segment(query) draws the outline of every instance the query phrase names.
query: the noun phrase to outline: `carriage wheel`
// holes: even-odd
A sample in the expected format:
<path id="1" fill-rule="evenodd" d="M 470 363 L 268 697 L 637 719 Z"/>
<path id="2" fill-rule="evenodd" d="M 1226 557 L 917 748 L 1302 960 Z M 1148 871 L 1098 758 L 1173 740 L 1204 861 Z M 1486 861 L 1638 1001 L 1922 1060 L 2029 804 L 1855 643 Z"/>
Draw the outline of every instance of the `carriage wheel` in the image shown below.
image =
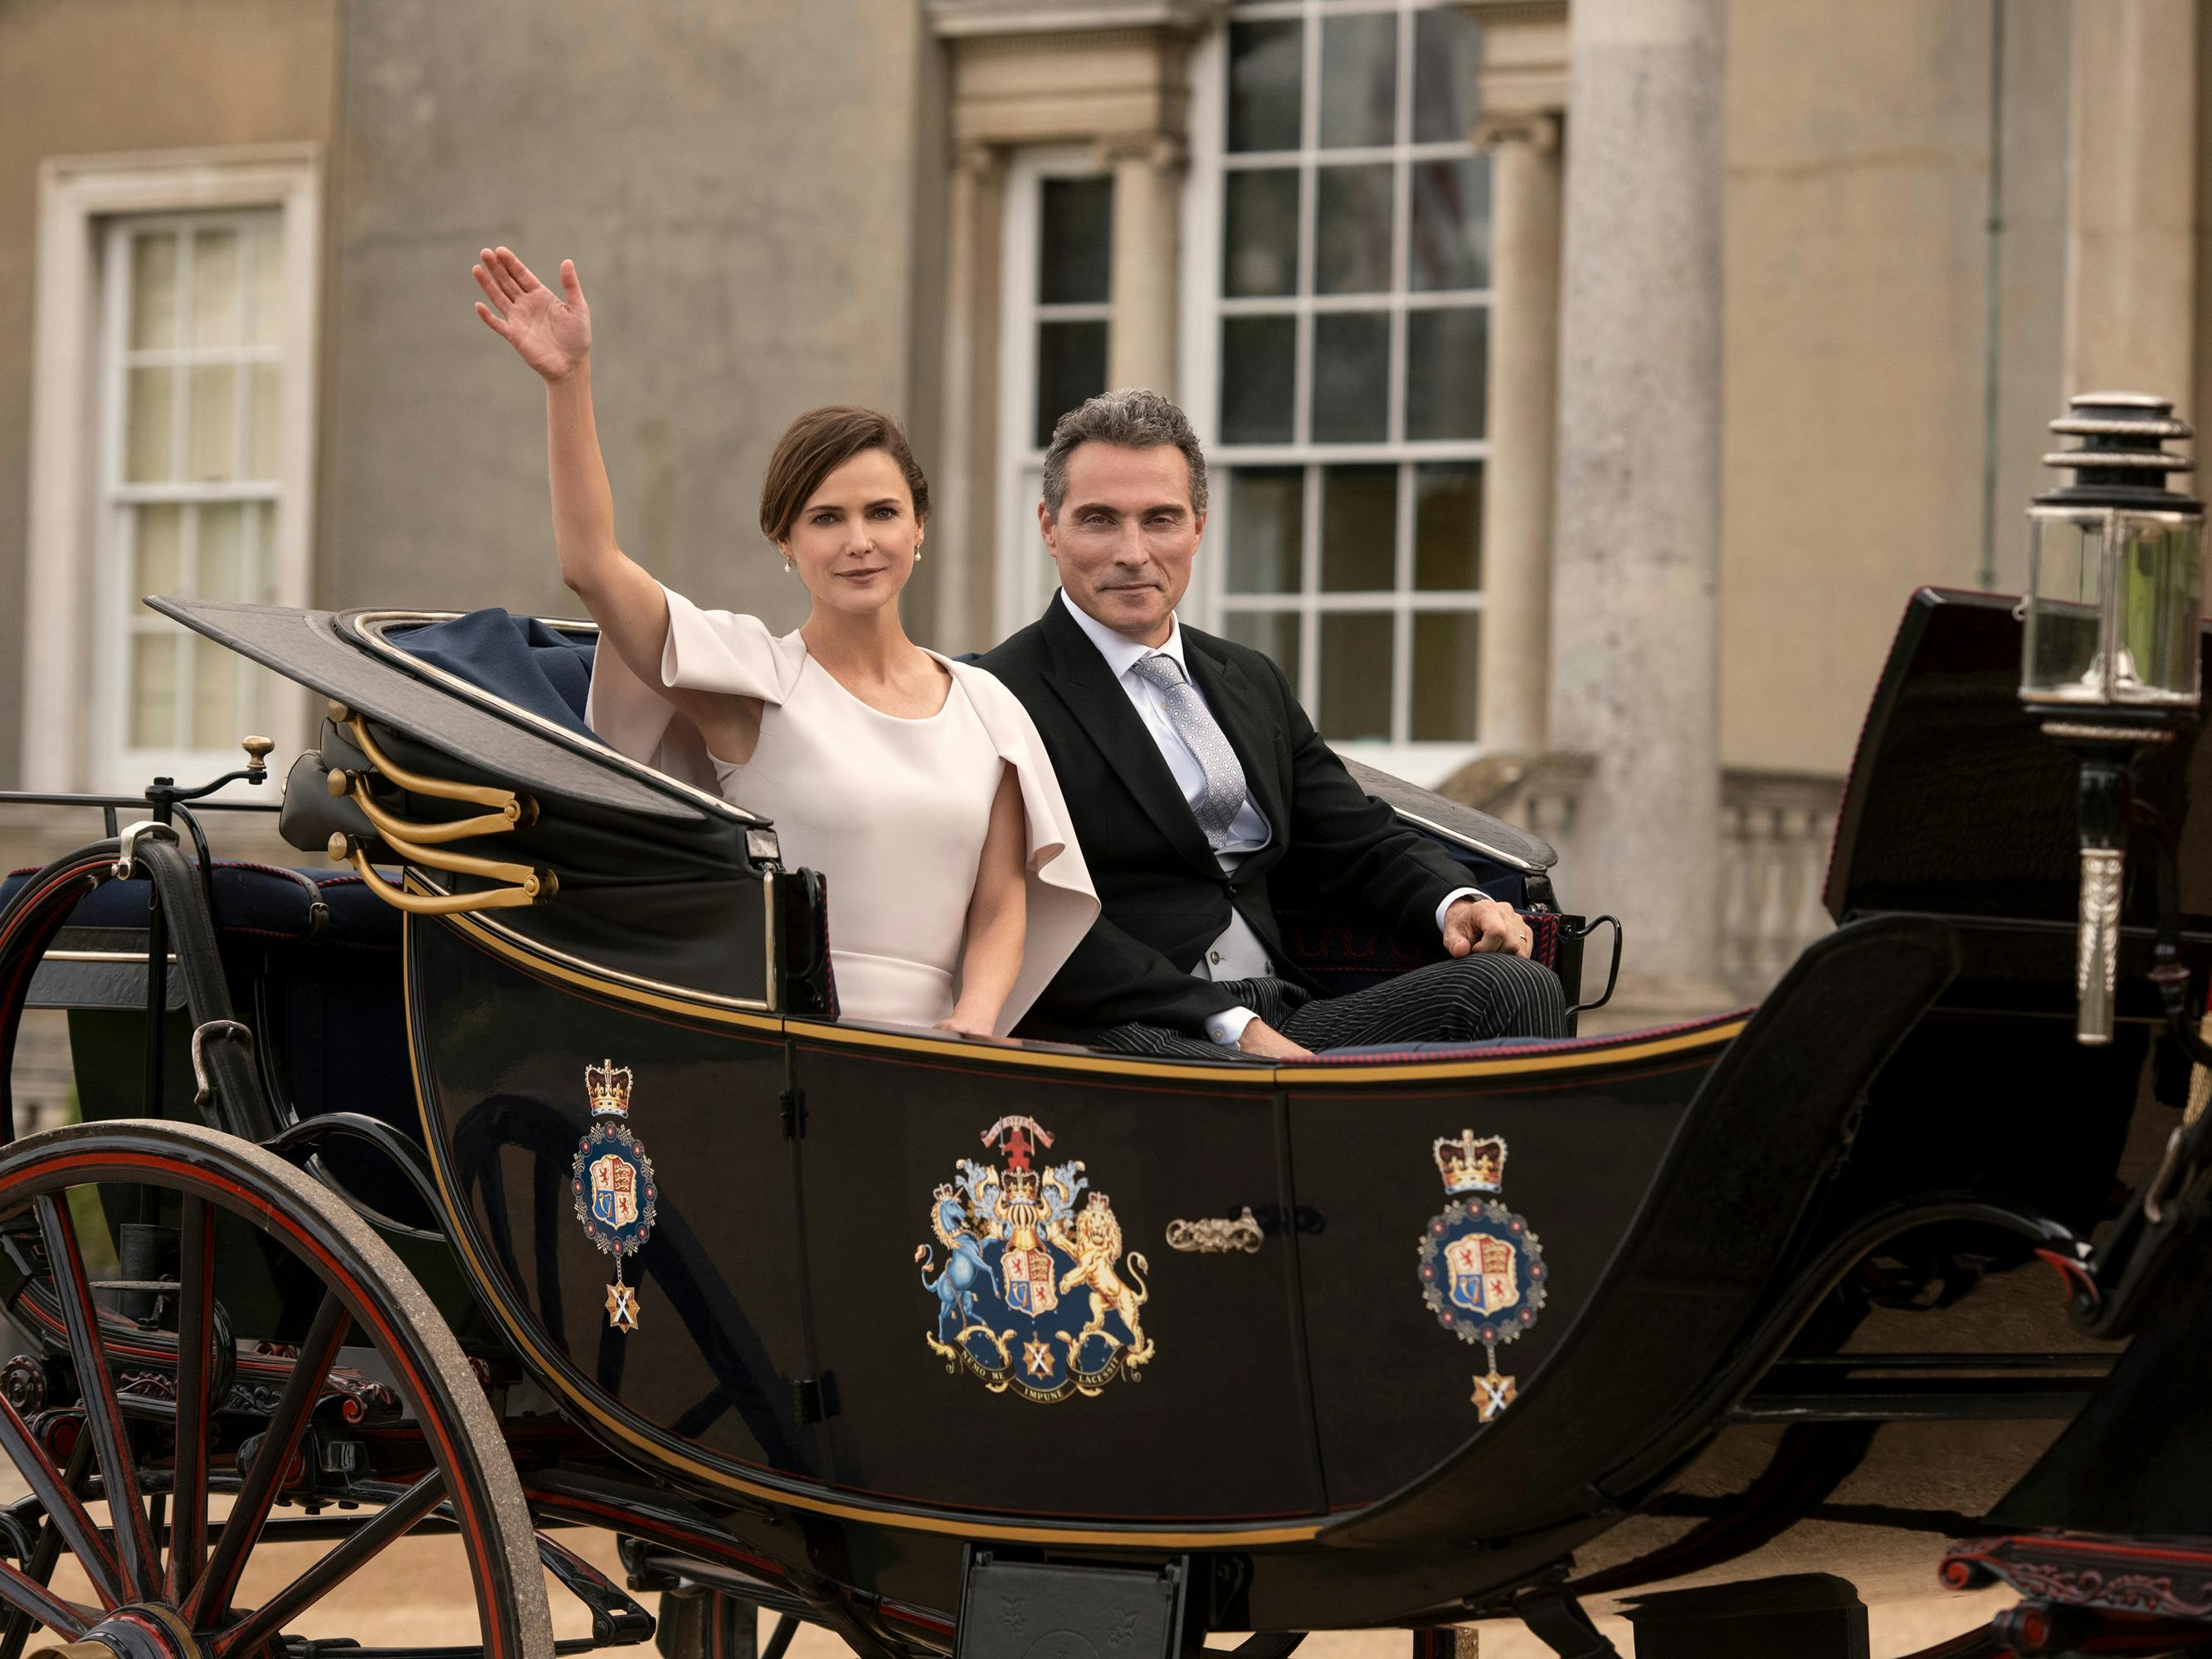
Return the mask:
<path id="1" fill-rule="evenodd" d="M 276 1638 L 398 1538 L 431 1516 L 466 1561 L 487 1659 L 549 1659 L 554 1650 L 544 1578 L 520 1482 L 480 1384 L 445 1323 L 404 1266 L 364 1223 L 309 1176 L 249 1143 L 197 1125 L 125 1121 L 57 1128 L 0 1147 L 0 1227 L 36 1231 L 53 1301 L 81 1406 L 19 1411 L 16 1389 L 0 1390 L 0 1443 L 37 1499 L 0 1571 L 0 1659 L 16 1659 L 33 1624 L 102 1659 L 250 1659 L 285 1651 Z M 272 1379 L 252 1405 L 266 1413 L 258 1443 L 210 1411 L 211 1368 L 228 1370 L 219 1341 L 214 1223 L 217 1210 L 244 1218 L 281 1249 L 300 1288 L 320 1287 L 314 1314 L 287 1376 Z M 96 1303 L 68 1194 L 95 1182 L 134 1188 L 167 1199 L 179 1223 L 178 1272 L 155 1291 L 173 1311 L 173 1407 L 138 1379 L 120 1396 L 115 1383 L 148 1330 Z M 307 1457 L 349 1413 L 325 1384 L 341 1347 L 370 1346 L 406 1414 L 387 1413 L 402 1475 L 353 1482 L 334 1500 Z M 264 1556 L 257 1577 L 279 1586 L 241 1607 L 239 1587 L 255 1552 L 306 1529 L 331 1547 Z M 97 1605 L 77 1603 L 52 1586 L 62 1555 L 74 1557 Z M 312 1520 L 271 1516 L 278 1499 L 305 1503 Z M 210 1492 L 231 1496 L 228 1515 L 210 1514 Z M 398 1605 L 414 1600 L 404 1582 L 392 1587 Z M 86 1508 L 105 1499 L 105 1528 Z"/>

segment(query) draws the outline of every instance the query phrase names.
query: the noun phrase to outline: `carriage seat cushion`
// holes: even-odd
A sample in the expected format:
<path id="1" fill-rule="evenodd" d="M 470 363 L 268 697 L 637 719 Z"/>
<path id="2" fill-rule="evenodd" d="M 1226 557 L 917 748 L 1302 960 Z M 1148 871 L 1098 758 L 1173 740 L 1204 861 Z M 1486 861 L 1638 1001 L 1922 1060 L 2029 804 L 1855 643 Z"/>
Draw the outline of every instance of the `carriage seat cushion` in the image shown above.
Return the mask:
<path id="1" fill-rule="evenodd" d="M 276 943 L 314 943 L 341 948 L 396 950 L 400 942 L 399 915 L 368 890 L 362 878 L 349 872 L 289 870 L 252 861 L 216 860 L 215 866 L 213 915 L 219 934 Z M 142 883 L 104 883 L 78 903 L 66 925 L 74 927 L 143 929 L 146 922 L 148 894 Z M 0 904 L 6 903 L 34 871 L 15 870 L 0 886 Z M 319 933 L 313 910 L 319 902 L 325 909 Z"/>
<path id="2" fill-rule="evenodd" d="M 592 637 L 566 635 L 537 619 L 489 607 L 442 622 L 390 632 L 389 641 L 415 658 L 580 736 L 592 736 L 584 719 L 594 649 Z"/>

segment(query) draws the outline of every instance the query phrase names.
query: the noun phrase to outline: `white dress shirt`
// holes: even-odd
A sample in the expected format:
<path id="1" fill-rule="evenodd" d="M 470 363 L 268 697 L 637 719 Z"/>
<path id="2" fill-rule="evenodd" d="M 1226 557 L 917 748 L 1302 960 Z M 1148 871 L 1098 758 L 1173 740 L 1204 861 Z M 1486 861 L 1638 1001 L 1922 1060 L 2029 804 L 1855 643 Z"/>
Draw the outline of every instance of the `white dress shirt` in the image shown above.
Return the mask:
<path id="1" fill-rule="evenodd" d="M 1162 691 L 1152 681 L 1133 672 L 1138 663 L 1157 652 L 1174 659 L 1194 696 L 1213 713 L 1185 657 L 1178 619 L 1171 616 L 1168 639 L 1157 648 L 1133 641 L 1082 611 L 1061 590 L 1060 601 L 1099 652 L 1152 737 L 1194 812 L 1207 790 L 1203 767 L 1172 721 Z M 1244 917 L 1232 907 L 1231 923 L 1202 957 L 1193 975 L 1223 981 L 1273 975 L 1274 969 L 1264 945 Z M 1224 875 L 1233 874 L 1246 856 L 1267 846 L 1273 831 L 1248 787 L 1247 796 L 1215 855 Z M 1234 1048 L 1256 1013 L 1241 1005 L 1207 1018 L 1207 1036 L 1217 1043 Z M 1446 912 L 1458 899 L 1480 892 L 1471 886 L 1453 890 L 1437 908 L 1437 922 L 1441 933 Z"/>

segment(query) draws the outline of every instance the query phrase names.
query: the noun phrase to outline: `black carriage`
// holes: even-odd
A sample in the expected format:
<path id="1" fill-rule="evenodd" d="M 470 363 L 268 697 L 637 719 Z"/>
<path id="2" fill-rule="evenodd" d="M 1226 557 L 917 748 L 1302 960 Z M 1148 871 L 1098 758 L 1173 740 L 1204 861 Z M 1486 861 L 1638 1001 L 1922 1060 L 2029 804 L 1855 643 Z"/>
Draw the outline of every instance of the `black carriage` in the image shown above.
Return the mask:
<path id="1" fill-rule="evenodd" d="M 774 826 L 600 747 L 580 718 L 592 635 L 574 623 L 157 601 L 163 611 L 331 699 L 319 744 L 288 780 L 284 836 L 338 862 L 310 872 L 224 861 L 205 845 L 186 790 L 160 785 L 104 839 L 9 883 L 0 925 L 6 1047 L 26 1005 L 68 1007 L 83 1121 L 0 1146 L 0 1297 L 27 1348 L 0 1373 L 0 1437 L 32 1491 L 0 1514 L 0 1659 L 22 1652 L 33 1626 L 132 1659 L 297 1651 L 313 1604 L 409 1531 L 448 1534 L 469 1571 L 489 1654 L 555 1651 L 541 1565 L 590 1609 L 591 1646 L 653 1639 L 675 1656 L 744 1645 L 755 1606 L 827 1626 L 867 1656 L 1170 1653 L 1227 1630 L 1272 1656 L 1314 1629 L 1449 1627 L 1516 1611 L 1563 1652 L 1598 1652 L 1580 1598 L 1720 1578 L 1752 1588 L 1660 1596 L 1718 1655 L 1748 1610 L 1835 1598 L 1778 1571 L 1829 1566 L 1881 1595 L 1929 1589 L 1948 1535 L 1954 1579 L 2046 1577 L 2039 1608 L 1960 1654 L 2098 1638 L 2202 1640 L 2199 1555 L 2144 1539 L 2204 1532 L 2209 1413 L 2187 1383 L 2207 1324 L 2198 1141 L 2177 1128 L 2191 1057 L 2137 975 L 2161 935 L 2203 978 L 2212 876 L 2193 733 L 2154 752 L 2135 787 L 2179 830 L 2180 879 L 2129 896 L 2117 1040 L 2075 1042 L 2075 764 L 2018 713 L 2019 624 L 2010 599 L 1923 592 L 1913 599 L 1876 696 L 1844 805 L 1826 896 L 1838 922 L 1755 1010 L 1668 1027 L 1554 1042 L 1340 1052 L 1297 1064 L 1166 1062 L 862 1025 L 837 1018 L 824 884 L 781 860 Z M 1535 921 L 1540 951 L 1579 994 L 1587 927 L 1559 908 L 1547 848 L 1484 815 L 1375 775 L 1367 786 Z M 1346 916 L 1280 905 L 1306 965 L 1348 986 L 1423 959 Z M 2165 1575 L 2166 1602 L 2114 1609 L 2021 1565 L 2021 1536 L 2072 1549 Z M 618 1531 L 628 1583 L 617 1586 L 559 1542 L 574 1524 Z M 330 1547 L 250 1582 L 256 1553 L 303 1540 Z"/>

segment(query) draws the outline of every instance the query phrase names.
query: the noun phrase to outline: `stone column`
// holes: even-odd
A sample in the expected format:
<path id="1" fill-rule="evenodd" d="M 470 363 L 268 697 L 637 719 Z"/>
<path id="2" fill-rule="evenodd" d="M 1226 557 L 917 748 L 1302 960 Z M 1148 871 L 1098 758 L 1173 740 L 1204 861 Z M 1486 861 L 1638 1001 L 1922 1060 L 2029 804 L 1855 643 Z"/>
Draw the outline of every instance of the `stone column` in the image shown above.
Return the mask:
<path id="1" fill-rule="evenodd" d="M 1006 162 L 1002 149 L 975 143 L 961 149 L 950 179 L 941 467 L 928 552 L 936 556 L 937 643 L 956 653 L 990 642 L 991 584 L 995 543 L 996 392 L 999 354 L 1000 251 Z"/>
<path id="2" fill-rule="evenodd" d="M 2198 0 L 2075 0 L 2074 10 L 2066 323 L 2066 394 L 2105 389 L 2140 391 L 2184 400 L 2194 392 L 2197 277 Z M 2188 410 L 2202 434 L 2212 410 Z"/>
<path id="3" fill-rule="evenodd" d="M 1107 380 L 1108 388 L 1145 387 L 1173 396 L 1176 390 L 1176 292 L 1178 275 L 1178 206 L 1183 161 L 1180 145 L 1165 137 L 1149 136 L 1103 147 L 1114 179 L 1111 291 Z"/>
<path id="4" fill-rule="evenodd" d="M 1724 0 L 1575 0 L 1571 16 L 1571 89 L 1561 308 L 1550 738 L 1553 747 L 1591 757 L 1590 781 L 1577 805 L 1577 868 L 1560 872 L 1564 896 L 1578 910 L 1616 912 L 1626 925 L 1623 1000 L 1653 1008 L 1714 1002 L 1720 864 L 1717 659 L 1720 485 Z"/>
<path id="5" fill-rule="evenodd" d="M 1484 608 L 1480 665 L 1480 731 L 1487 753 L 1535 754 L 1546 748 L 1551 617 L 1553 503 L 1558 368 L 1561 194 L 1559 119 L 1550 113 L 1487 116 L 1476 135 L 1492 155 L 1492 299 L 1488 395 L 1490 456 L 1485 470 L 1482 527 Z"/>

